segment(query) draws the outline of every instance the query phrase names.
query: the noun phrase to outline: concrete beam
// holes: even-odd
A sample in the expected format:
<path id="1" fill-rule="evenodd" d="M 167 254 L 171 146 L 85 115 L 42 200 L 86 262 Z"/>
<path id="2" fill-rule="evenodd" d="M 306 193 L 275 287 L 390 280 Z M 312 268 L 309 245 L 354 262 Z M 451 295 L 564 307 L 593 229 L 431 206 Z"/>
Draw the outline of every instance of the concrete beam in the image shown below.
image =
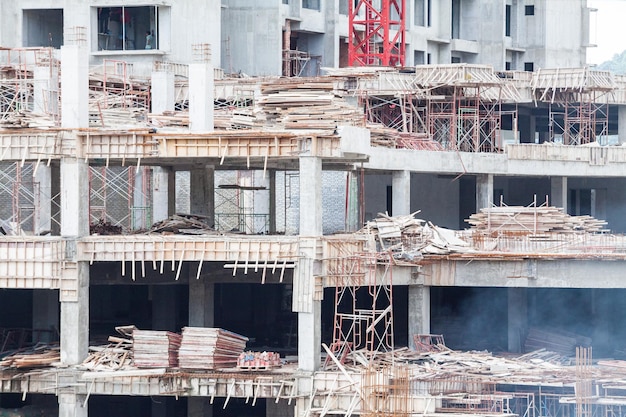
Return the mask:
<path id="1" fill-rule="evenodd" d="M 424 285 L 435 286 L 501 287 L 517 287 L 524 288 L 528 287 L 547 288 L 626 288 L 626 282 L 623 278 L 623 272 L 626 268 L 626 260 L 606 260 L 573 258 L 565 259 L 549 259 L 547 253 L 544 258 L 532 259 L 524 259 L 520 258 L 507 260 L 497 259 L 473 259 L 468 263 L 467 259 L 455 260 L 444 260 L 427 265 L 424 265 L 418 278 Z M 394 283 L 397 274 L 394 270 Z"/>

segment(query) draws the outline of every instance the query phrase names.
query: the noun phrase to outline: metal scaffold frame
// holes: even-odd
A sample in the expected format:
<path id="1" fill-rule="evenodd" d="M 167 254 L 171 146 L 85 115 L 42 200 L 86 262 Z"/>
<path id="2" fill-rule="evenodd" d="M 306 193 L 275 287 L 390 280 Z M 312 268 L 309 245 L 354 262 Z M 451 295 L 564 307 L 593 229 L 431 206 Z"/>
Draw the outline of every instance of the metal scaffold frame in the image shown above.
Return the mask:
<path id="1" fill-rule="evenodd" d="M 33 112 L 50 117 L 50 125 L 58 125 L 60 121 L 60 90 L 59 86 L 60 62 L 54 55 L 54 48 L 0 48 L 0 94 L 0 124 L 8 123 L 19 124 L 17 117 L 27 112 Z M 35 68 L 45 68 L 49 73 L 45 80 L 38 80 L 35 76 Z"/>
<path id="2" fill-rule="evenodd" d="M 549 102 L 549 130 L 550 140 L 560 142 L 567 145 L 579 145 L 596 142 L 602 142 L 608 135 L 609 108 L 608 103 L 616 89 L 612 74 L 607 71 L 590 70 L 589 68 L 576 68 L 572 69 L 546 69 L 537 71 L 533 78 L 532 88 L 534 100 Z"/>
<path id="3" fill-rule="evenodd" d="M 358 0 L 354 2 L 349 0 L 349 10 L 348 14 L 349 26 L 348 60 L 350 66 L 366 66 L 370 65 L 387 66 L 405 66 L 405 0 Z"/>
<path id="4" fill-rule="evenodd" d="M 392 260 L 387 253 L 376 254 L 366 253 L 362 255 L 339 259 L 334 262 L 334 270 L 329 277 L 335 284 L 335 311 L 334 316 L 333 339 L 330 349 L 340 362 L 346 362 L 346 360 L 371 362 L 378 352 L 390 352 L 394 349 L 393 333 Z M 360 291 L 361 287 L 367 289 L 367 297 Z M 326 366 L 331 362 L 327 361 Z"/>
<path id="5" fill-rule="evenodd" d="M 115 226 L 120 226 L 128 230 L 144 229 L 149 228 L 152 224 L 150 193 L 151 171 L 149 167 L 124 167 L 116 169 L 108 167 L 90 167 L 89 172 L 90 194 L 89 208 L 90 218 L 90 224 L 97 223 L 102 220 Z M 141 169 L 140 184 L 136 184 L 135 174 Z"/>

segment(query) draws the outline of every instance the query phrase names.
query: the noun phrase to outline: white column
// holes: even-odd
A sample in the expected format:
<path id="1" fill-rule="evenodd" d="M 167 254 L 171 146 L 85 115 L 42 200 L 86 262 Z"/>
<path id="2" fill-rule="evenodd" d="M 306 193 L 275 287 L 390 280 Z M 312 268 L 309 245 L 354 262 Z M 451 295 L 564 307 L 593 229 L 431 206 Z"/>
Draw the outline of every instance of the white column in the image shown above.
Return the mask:
<path id="1" fill-rule="evenodd" d="M 524 341 L 522 337 L 528 326 L 528 313 L 527 288 L 508 288 L 508 351 L 511 352 L 519 353 L 523 352 L 523 345 Z"/>
<path id="2" fill-rule="evenodd" d="M 62 93 L 61 97 L 62 109 L 61 125 L 65 128 L 83 128 L 88 127 L 89 117 L 88 87 L 89 83 L 88 58 L 86 47 L 77 45 L 63 45 L 61 48 L 61 83 Z"/>
<path id="3" fill-rule="evenodd" d="M 73 365 L 80 363 L 87 356 L 89 339 L 89 262 L 76 262 L 74 258 L 69 258 L 67 266 L 63 273 L 76 282 L 75 293 L 70 292 L 66 295 L 61 297 L 61 361 L 66 364 Z M 75 256 L 76 250 L 76 239 L 89 234 L 89 228 L 88 197 L 89 193 L 88 176 L 88 164 L 82 159 L 63 158 L 61 162 L 60 174 L 61 184 L 61 235 L 66 238 L 67 252 Z M 75 265 L 75 269 L 70 268 Z"/>
<path id="4" fill-rule="evenodd" d="M 214 70 L 212 64 L 205 62 L 193 63 L 189 65 L 189 114 L 190 130 L 194 132 L 206 132 L 213 131 L 214 127 Z"/>
<path id="5" fill-rule="evenodd" d="M 169 176 L 175 174 L 165 167 L 152 167 L 152 222 L 158 222 L 168 218 L 169 214 L 169 207 L 170 204 L 169 199 L 175 197 L 169 195 Z"/>
<path id="6" fill-rule="evenodd" d="M 480 174 L 476 176 L 476 210 L 477 214 L 482 208 L 487 208 L 491 207 L 493 198 L 493 174 Z"/>
<path id="7" fill-rule="evenodd" d="M 33 229 L 34 234 L 37 235 L 43 234 L 51 231 L 52 227 L 52 167 L 45 164 L 39 164 L 34 175 L 33 181 L 37 184 L 38 188 L 37 200 L 35 206 L 36 213 L 34 218 L 35 222 Z"/>
<path id="8" fill-rule="evenodd" d="M 394 216 L 411 214 L 410 207 L 410 201 L 411 175 L 410 171 L 394 171 L 392 175 L 392 213 L 388 213 Z"/>
<path id="9" fill-rule="evenodd" d="M 551 177 L 551 192 L 550 196 L 551 196 L 550 204 L 551 206 L 563 208 L 563 210 L 566 214 L 568 211 L 568 196 L 567 177 Z"/>
<path id="10" fill-rule="evenodd" d="M 410 349 L 415 349 L 413 341 L 413 336 L 419 334 L 430 334 L 430 287 L 424 286 L 408 285 L 408 341 Z"/>
<path id="11" fill-rule="evenodd" d="M 298 368 L 304 371 L 314 371 L 318 369 L 320 364 L 321 334 L 321 302 L 313 299 L 315 276 L 320 266 L 316 251 L 317 237 L 322 236 L 322 161 L 319 157 L 301 156 L 299 162 L 300 197 L 299 218 L 299 226 L 301 239 L 300 244 L 301 257 L 294 272 L 294 309 L 298 314 Z"/>
<path id="12" fill-rule="evenodd" d="M 621 105 L 623 106 L 618 106 L 618 140 L 620 145 L 626 143 L 626 106 Z"/>
<path id="13" fill-rule="evenodd" d="M 74 259 L 76 252 L 76 239 L 89 234 L 89 201 L 88 164 L 84 159 L 62 158 L 60 165 L 60 194 L 61 236 L 66 238 L 66 253 L 70 254 L 63 272 L 66 282 L 75 282 L 73 291 L 64 290 L 60 296 L 61 305 L 60 330 L 61 362 L 67 365 L 75 365 L 80 363 L 87 357 L 89 342 L 89 264 L 85 262 L 78 262 Z M 88 86 L 89 82 L 88 53 L 83 41 L 73 45 L 69 42 L 61 47 L 61 84 L 62 92 L 61 103 L 62 107 L 61 126 L 67 129 L 87 128 L 89 123 L 88 104 Z M 87 417 L 88 411 L 85 402 L 85 396 L 61 393 L 58 397 L 59 407 L 59 417 Z"/>
<path id="14" fill-rule="evenodd" d="M 322 169 L 322 161 L 319 157 L 301 156 L 299 160 L 300 205 L 299 210 L 299 234 L 302 236 L 321 236 L 323 232 L 322 217 L 322 189 L 321 185 Z"/>
<path id="15" fill-rule="evenodd" d="M 151 112 L 155 114 L 161 114 L 165 111 L 173 111 L 175 107 L 175 77 L 172 72 L 162 71 L 152 72 L 151 81 Z"/>

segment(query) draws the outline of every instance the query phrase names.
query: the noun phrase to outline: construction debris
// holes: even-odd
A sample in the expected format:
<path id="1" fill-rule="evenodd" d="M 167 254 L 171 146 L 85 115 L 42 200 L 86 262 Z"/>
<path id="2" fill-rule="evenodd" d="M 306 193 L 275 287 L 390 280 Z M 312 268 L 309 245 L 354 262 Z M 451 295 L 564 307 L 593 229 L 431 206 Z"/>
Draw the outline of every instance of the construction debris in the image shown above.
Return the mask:
<path id="1" fill-rule="evenodd" d="M 60 362 L 60 348 L 46 345 L 40 345 L 28 350 L 23 351 L 4 357 L 0 362 L 0 367 L 21 368 L 33 368 L 48 367 Z"/>
<path id="2" fill-rule="evenodd" d="M 219 233 L 214 230 L 213 226 L 206 223 L 207 216 L 192 214 L 174 214 L 167 219 L 156 223 L 146 232 L 149 233 L 176 234 L 201 235 Z"/>
<path id="3" fill-rule="evenodd" d="M 109 222 L 107 222 L 103 219 L 101 219 L 96 223 L 92 223 L 90 226 L 90 235 L 118 235 L 122 233 L 122 227 L 114 225 Z"/>
<path id="4" fill-rule="evenodd" d="M 528 352 L 543 349 L 565 356 L 570 356 L 574 355 L 577 346 L 588 347 L 592 345 L 592 339 L 581 335 L 552 328 L 546 328 L 530 327 L 524 343 L 524 351 Z"/>
<path id="5" fill-rule="evenodd" d="M 217 328 L 184 327 L 182 333 L 182 338 L 179 350 L 178 360 L 180 368 L 187 369 L 213 369 L 236 366 L 239 357 L 245 348 L 248 338 L 244 336 L 225 330 Z"/>
<path id="6" fill-rule="evenodd" d="M 282 364 L 279 353 L 263 351 L 264 352 L 256 352 L 248 351 L 240 354 L 237 363 L 237 368 L 247 370 L 265 370 L 281 366 Z"/>
<path id="7" fill-rule="evenodd" d="M 367 223 L 365 227 L 358 232 L 367 234 L 371 236 L 370 246 L 375 247 L 376 252 L 389 252 L 393 254 L 394 259 L 409 261 L 419 260 L 424 254 L 447 254 L 455 252 L 471 252 L 472 250 L 469 243 L 456 236 L 454 231 L 436 226 L 431 223 L 414 217 L 419 211 L 409 215 L 392 217 L 380 212 L 377 218 Z"/>

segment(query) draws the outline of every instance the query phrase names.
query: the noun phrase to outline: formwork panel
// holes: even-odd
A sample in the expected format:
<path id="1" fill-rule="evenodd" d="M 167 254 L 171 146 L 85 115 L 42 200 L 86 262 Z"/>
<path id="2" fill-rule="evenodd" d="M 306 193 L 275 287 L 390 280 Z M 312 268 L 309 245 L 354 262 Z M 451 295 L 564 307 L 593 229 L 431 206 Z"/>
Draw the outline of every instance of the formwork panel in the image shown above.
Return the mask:
<path id="1" fill-rule="evenodd" d="M 5 238 L 0 240 L 0 288 L 31 289 L 59 289 L 65 252 L 65 242 L 59 239 L 55 240 L 40 238 Z"/>

